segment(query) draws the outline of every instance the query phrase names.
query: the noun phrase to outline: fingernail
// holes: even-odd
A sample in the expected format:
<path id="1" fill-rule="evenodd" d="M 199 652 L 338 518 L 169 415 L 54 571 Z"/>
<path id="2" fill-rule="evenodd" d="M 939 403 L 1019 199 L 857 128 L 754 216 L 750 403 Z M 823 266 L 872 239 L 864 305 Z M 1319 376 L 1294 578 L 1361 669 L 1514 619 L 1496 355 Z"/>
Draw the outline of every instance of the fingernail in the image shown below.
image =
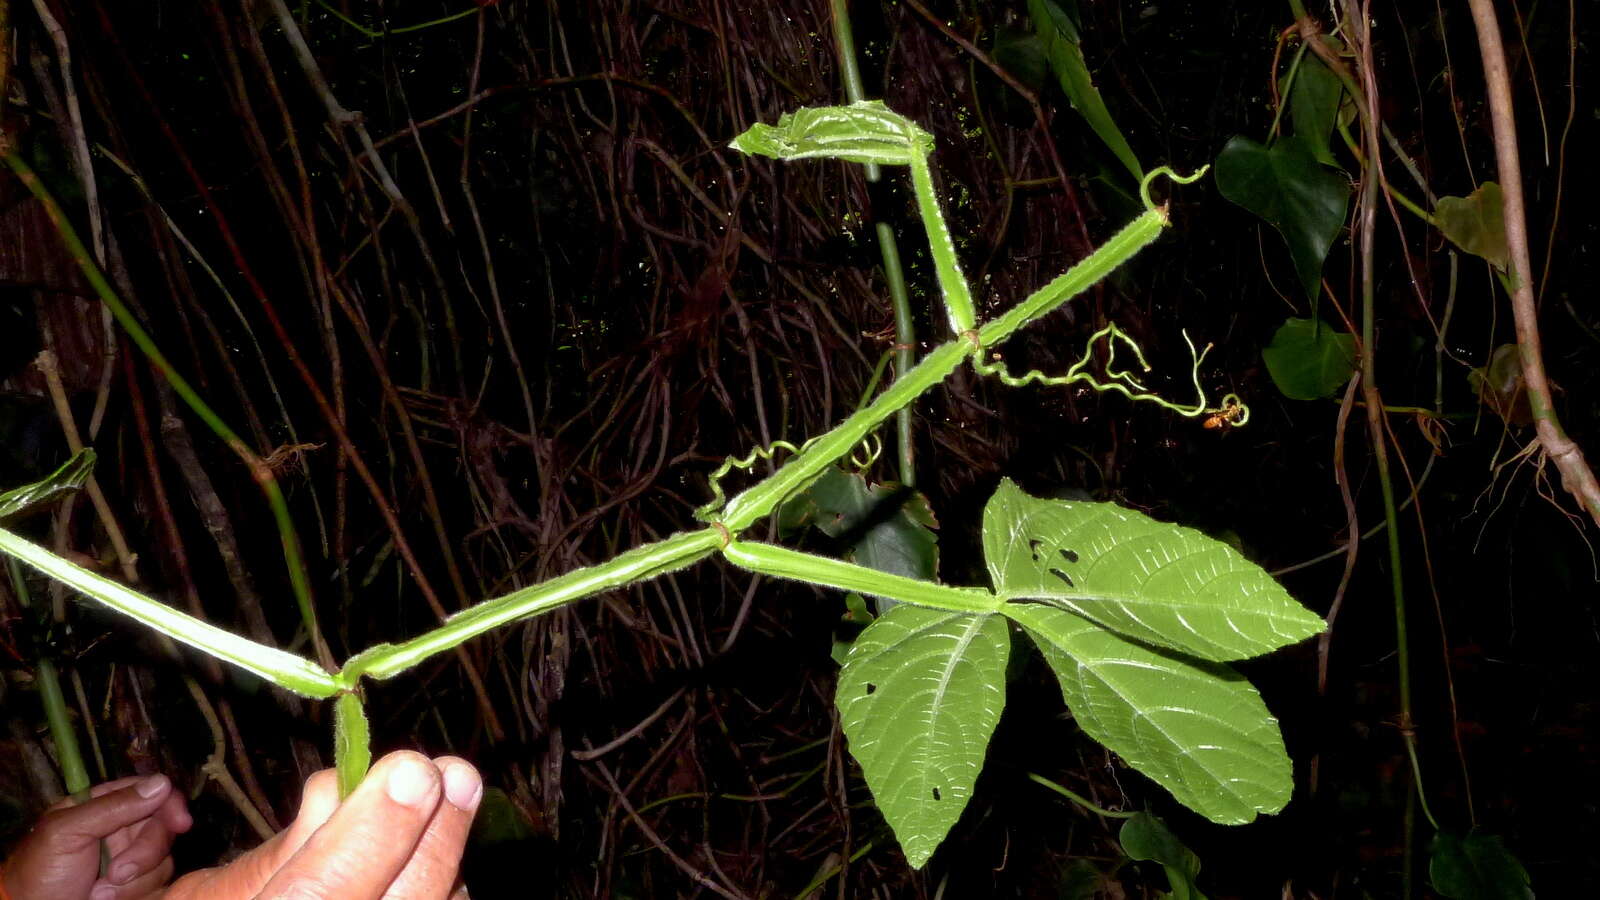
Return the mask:
<path id="1" fill-rule="evenodd" d="M 157 774 L 143 779 L 135 784 L 135 788 L 138 795 L 144 798 L 150 798 L 165 790 L 168 784 L 166 776 Z"/>
<path id="2" fill-rule="evenodd" d="M 420 804 L 423 799 L 433 788 L 433 780 L 430 776 L 428 763 L 416 760 L 408 759 L 396 764 L 389 774 L 386 785 L 387 793 L 395 802 L 405 806 L 415 806 Z"/>
<path id="3" fill-rule="evenodd" d="M 89 896 L 91 900 L 113 900 L 116 894 L 116 887 L 106 884 L 100 884 L 93 889 Z"/>
<path id="4" fill-rule="evenodd" d="M 445 795 L 453 805 L 463 811 L 473 811 L 482 797 L 482 779 L 472 767 L 459 763 L 452 763 L 443 774 Z"/>
<path id="5" fill-rule="evenodd" d="M 109 874 L 109 879 L 113 884 L 118 885 L 124 884 L 133 878 L 137 873 L 137 865 L 133 863 L 126 863 L 117 866 L 112 869 Z M 111 896 L 108 890 L 106 896 Z"/>

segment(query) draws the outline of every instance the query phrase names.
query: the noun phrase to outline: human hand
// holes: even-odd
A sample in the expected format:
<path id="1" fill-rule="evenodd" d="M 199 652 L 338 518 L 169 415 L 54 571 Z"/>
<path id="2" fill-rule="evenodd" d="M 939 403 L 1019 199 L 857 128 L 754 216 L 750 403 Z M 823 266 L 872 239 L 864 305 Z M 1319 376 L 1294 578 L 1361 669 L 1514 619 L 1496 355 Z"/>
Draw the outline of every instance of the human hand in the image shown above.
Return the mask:
<path id="1" fill-rule="evenodd" d="M 457 757 L 430 759 L 415 752 L 401 751 L 384 756 L 345 802 L 339 804 L 335 772 L 326 769 L 308 778 L 298 817 L 286 830 L 226 866 L 193 872 L 178 880 L 164 896 L 166 900 L 233 900 L 291 898 L 301 900 L 466 900 L 465 888 L 452 890 L 474 813 L 482 797 L 482 782 L 474 767 Z"/>
<path id="2" fill-rule="evenodd" d="M 193 823 L 183 797 L 163 775 L 119 779 L 91 787 L 91 799 L 79 805 L 68 799 L 54 806 L 39 820 L 4 865 L 3 886 L 15 900 L 130 900 L 152 896 L 173 876 L 173 862 L 168 852 L 175 835 L 188 830 Z M 99 878 L 100 842 L 105 841 L 111 857 L 106 879 Z"/>

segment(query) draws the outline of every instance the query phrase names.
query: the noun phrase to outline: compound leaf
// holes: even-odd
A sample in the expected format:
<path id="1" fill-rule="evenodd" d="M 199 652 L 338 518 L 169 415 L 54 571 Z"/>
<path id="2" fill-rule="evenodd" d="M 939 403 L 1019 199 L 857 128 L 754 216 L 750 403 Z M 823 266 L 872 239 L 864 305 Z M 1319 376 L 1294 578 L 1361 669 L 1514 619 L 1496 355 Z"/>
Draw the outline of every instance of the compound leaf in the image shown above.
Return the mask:
<path id="1" fill-rule="evenodd" d="M 1008 600 L 1007 614 L 1031 604 L 1016 601 L 1039 600 L 1074 613 L 1132 639 L 1215 662 L 1261 655 L 1323 631 L 1323 619 L 1299 604 L 1269 575 L 1230 546 L 1187 527 L 1163 523 L 1115 504 L 1033 498 L 1007 479 L 1002 482 L 983 513 L 983 543 L 986 562 L 997 593 Z"/>
<path id="2" fill-rule="evenodd" d="M 870 790 L 914 869 L 924 865 L 958 819 L 970 798 L 991 736 L 1002 712 L 1010 636 L 1004 617 L 946 612 L 900 604 L 875 621 L 855 641 L 840 676 L 836 698 L 851 753 L 860 764 Z"/>
<path id="3" fill-rule="evenodd" d="M 1293 787 L 1291 766 L 1276 721 L 1250 683 L 1224 664 L 1203 662 L 1127 640 L 1074 613 L 1040 604 L 1011 607 L 1007 614 L 1024 626 L 1057 676 L 1066 704 L 1084 731 L 1172 793 L 1179 802 L 1218 824 L 1245 824 L 1260 814 L 1278 812 L 1289 800 Z"/>

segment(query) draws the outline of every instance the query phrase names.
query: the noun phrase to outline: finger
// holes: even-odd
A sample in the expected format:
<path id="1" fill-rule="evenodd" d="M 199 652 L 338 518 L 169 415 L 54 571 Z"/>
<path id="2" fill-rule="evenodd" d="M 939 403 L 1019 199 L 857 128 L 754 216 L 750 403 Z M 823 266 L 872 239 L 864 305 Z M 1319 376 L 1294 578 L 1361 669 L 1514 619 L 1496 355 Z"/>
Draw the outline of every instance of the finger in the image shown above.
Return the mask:
<path id="1" fill-rule="evenodd" d="M 71 805 L 51 811 L 39 824 L 38 829 L 45 834 L 48 847 L 55 853 L 69 853 L 81 851 L 122 828 L 136 823 L 152 814 L 167 798 L 172 791 L 171 781 L 162 775 L 155 775 L 140 779 L 78 805 Z"/>
<path id="2" fill-rule="evenodd" d="M 416 752 L 402 751 L 385 756 L 332 816 L 267 884 L 264 895 L 331 900 L 378 900 L 405 867 L 441 801 L 441 774 L 431 761 Z"/>
<path id="3" fill-rule="evenodd" d="M 175 835 L 157 819 L 149 819 L 134 833 L 128 845 L 114 853 L 105 880 L 114 885 L 123 885 L 157 866 L 168 854 Z"/>
<path id="4" fill-rule="evenodd" d="M 165 803 L 160 806 L 153 817 L 174 834 L 186 833 L 193 826 L 193 819 L 187 807 L 186 797 L 179 791 L 173 791 Z"/>
<path id="5" fill-rule="evenodd" d="M 429 900 L 446 895 L 455 882 L 473 818 L 482 798 L 483 788 L 480 774 L 467 761 L 454 757 L 440 757 L 433 762 L 442 775 L 444 800 L 440 803 L 405 867 L 384 896 L 388 900 Z"/>
<path id="6" fill-rule="evenodd" d="M 91 786 L 89 793 L 91 799 L 99 797 L 132 784 L 141 780 L 144 776 L 134 775 L 101 783 Z M 49 807 L 45 812 L 50 812 L 78 805 L 74 797 L 68 796 Z"/>
<path id="7" fill-rule="evenodd" d="M 166 857 L 154 868 L 141 874 L 130 882 L 120 885 L 114 885 L 104 881 L 97 881 L 89 896 L 89 900 L 146 900 L 161 896 L 161 889 L 171 878 L 175 869 L 174 862 L 171 857 Z"/>
<path id="8" fill-rule="evenodd" d="M 180 878 L 164 896 L 168 900 L 198 900 L 215 897 L 256 897 L 268 882 L 333 814 L 339 804 L 335 772 L 330 769 L 316 772 L 308 779 L 296 819 L 289 827 L 226 866 L 193 872 Z"/>

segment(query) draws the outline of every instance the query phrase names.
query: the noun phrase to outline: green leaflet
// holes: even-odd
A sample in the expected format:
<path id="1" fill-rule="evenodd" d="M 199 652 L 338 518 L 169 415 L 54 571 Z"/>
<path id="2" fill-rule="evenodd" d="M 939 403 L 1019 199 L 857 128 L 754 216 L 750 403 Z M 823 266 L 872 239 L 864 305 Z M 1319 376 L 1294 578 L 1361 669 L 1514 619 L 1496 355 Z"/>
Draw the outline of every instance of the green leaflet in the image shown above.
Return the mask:
<path id="1" fill-rule="evenodd" d="M 965 808 L 984 760 L 986 749 L 1004 704 L 1005 675 L 1010 638 L 1004 617 L 944 612 L 899 605 L 874 622 L 857 638 L 840 676 L 836 700 L 851 753 L 860 764 L 873 797 L 894 832 L 911 867 L 923 867 Z"/>
<path id="2" fill-rule="evenodd" d="M 78 490 L 87 480 L 92 471 L 96 459 L 95 452 L 89 448 L 85 448 L 46 477 L 36 482 L 0 493 L 0 520 L 25 511 L 31 507 L 48 502 L 63 494 Z"/>
<path id="3" fill-rule="evenodd" d="M 1006 614 L 1024 626 L 1057 676 L 1065 702 L 1085 733 L 1171 792 L 1178 801 L 1218 824 L 1245 824 L 1261 813 L 1275 813 L 1289 801 L 1293 789 L 1291 766 L 1276 721 L 1250 683 L 1224 664 L 1208 663 L 1156 650 L 1120 637 L 1071 612 L 1040 605 L 1013 605 Z"/>
<path id="4" fill-rule="evenodd" d="M 912 121 L 890 110 L 880 101 L 863 101 L 845 106 L 805 108 L 783 115 L 775 126 L 762 123 L 755 124 L 731 142 L 731 147 L 745 153 L 787 160 L 815 158 L 837 158 L 852 162 L 891 165 L 908 165 L 915 159 L 925 158 L 933 150 L 933 137 Z"/>
<path id="5" fill-rule="evenodd" d="M 1262 358 L 1274 383 L 1286 398 L 1301 400 L 1314 400 L 1332 396 L 1345 385 L 1356 368 L 1354 335 L 1338 330 L 1315 318 L 1289 318 L 1274 334 L 1270 342 L 1262 351 Z"/>
<path id="6" fill-rule="evenodd" d="M 1268 574 L 1227 545 L 1187 527 L 1163 523 L 1113 504 L 1032 498 L 1006 478 L 986 506 L 983 521 L 983 552 L 997 593 L 1009 600 L 1042 599 L 1132 639 L 1216 662 L 1261 655 L 1323 631 L 1324 620 L 1294 601 Z M 1015 618 L 1027 604 L 1012 601 L 1004 610 Z"/>

